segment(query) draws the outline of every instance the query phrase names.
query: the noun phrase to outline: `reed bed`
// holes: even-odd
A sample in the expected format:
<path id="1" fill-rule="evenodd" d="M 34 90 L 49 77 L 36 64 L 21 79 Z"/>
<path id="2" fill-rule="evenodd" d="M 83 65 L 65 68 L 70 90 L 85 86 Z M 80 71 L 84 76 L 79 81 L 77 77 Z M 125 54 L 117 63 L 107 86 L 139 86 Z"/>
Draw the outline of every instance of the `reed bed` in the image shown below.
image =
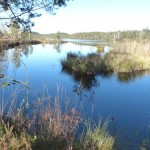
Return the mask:
<path id="1" fill-rule="evenodd" d="M 113 41 L 110 45 L 111 51 L 116 52 L 122 53 L 137 54 L 145 56 L 149 55 L 150 57 L 150 40 L 139 40 L 127 39 L 123 39 L 125 40 L 117 41 Z"/>

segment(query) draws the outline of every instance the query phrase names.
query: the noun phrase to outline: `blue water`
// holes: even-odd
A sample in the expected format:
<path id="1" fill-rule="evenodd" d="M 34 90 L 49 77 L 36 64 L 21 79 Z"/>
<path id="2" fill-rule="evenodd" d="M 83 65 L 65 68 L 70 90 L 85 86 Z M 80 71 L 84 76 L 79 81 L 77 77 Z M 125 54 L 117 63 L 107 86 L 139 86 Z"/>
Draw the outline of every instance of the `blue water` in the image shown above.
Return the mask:
<path id="1" fill-rule="evenodd" d="M 132 147 L 134 142 L 138 145 L 142 139 L 148 137 L 149 132 L 150 118 L 150 73 L 145 73 L 130 80 L 125 82 L 119 81 L 117 75 L 114 74 L 108 77 L 102 76 L 96 76 L 96 84 L 89 89 L 84 89 L 79 93 L 75 92 L 75 87 L 80 87 L 80 81 L 76 81 L 72 76 L 62 71 L 61 60 L 66 58 L 67 53 L 71 51 L 72 52 L 79 53 L 85 55 L 92 52 L 96 52 L 96 47 L 92 46 L 85 46 L 77 45 L 70 43 L 60 45 L 59 50 L 55 49 L 55 45 L 34 45 L 24 48 L 10 49 L 3 52 L 4 54 L 0 56 L 1 73 L 11 77 L 16 80 L 24 82 L 28 79 L 30 88 L 29 93 L 29 103 L 31 104 L 37 97 L 42 95 L 44 90 L 45 84 L 48 89 L 49 95 L 53 98 L 59 93 L 61 97 L 61 104 L 64 108 L 65 103 L 64 99 L 70 99 L 70 107 L 76 107 L 81 110 L 81 111 L 84 116 L 92 118 L 97 123 L 101 116 L 104 120 L 109 117 L 112 131 L 113 135 L 120 138 L 123 142 Z M 18 84 L 8 86 L 3 89 L 1 87 L 1 98 L 4 94 L 5 100 L 10 98 L 11 92 L 17 90 L 18 88 Z M 22 100 L 24 96 L 19 94 L 18 102 Z M 22 90 L 24 85 L 19 85 Z M 1 84 L 4 79 L 0 79 Z"/>

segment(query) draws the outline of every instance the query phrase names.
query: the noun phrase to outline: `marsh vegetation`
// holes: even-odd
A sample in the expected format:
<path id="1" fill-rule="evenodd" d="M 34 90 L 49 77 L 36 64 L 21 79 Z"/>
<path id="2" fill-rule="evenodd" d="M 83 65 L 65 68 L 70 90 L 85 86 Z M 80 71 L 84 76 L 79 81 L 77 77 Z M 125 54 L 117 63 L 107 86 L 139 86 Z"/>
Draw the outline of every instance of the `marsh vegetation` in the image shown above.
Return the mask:
<path id="1" fill-rule="evenodd" d="M 16 95 L 11 98 L 9 104 L 5 104 L 3 98 L 0 99 L 0 143 L 0 149 L 24 149 L 28 150 L 32 149 L 46 150 L 54 149 L 57 150 L 61 149 L 68 150 L 73 149 L 77 150 L 80 149 L 87 150 L 85 149 L 112 150 L 113 148 L 115 139 L 108 133 L 108 119 L 104 122 L 99 121 L 101 122 L 97 125 L 83 117 L 82 114 L 73 107 L 70 110 L 70 105 L 68 100 L 66 98 L 66 108 L 67 109 L 63 110 L 60 104 L 60 98 L 58 94 L 53 101 L 50 97 L 49 98 L 46 87 L 45 91 L 47 94 L 42 97 L 38 97 L 34 103 L 30 106 L 27 99 L 21 101 L 20 106 L 16 105 L 17 99 L 15 99 Z M 82 132 L 77 131 L 82 127 Z"/>
<path id="2" fill-rule="evenodd" d="M 89 54 L 86 56 L 78 56 L 77 54 L 69 53 L 68 52 L 67 57 L 66 59 L 61 61 L 61 63 L 64 71 L 65 70 L 71 70 L 68 72 L 71 72 L 75 74 L 94 75 L 110 72 L 121 73 L 129 73 L 141 71 L 146 71 L 150 70 L 150 57 L 148 56 L 143 56 L 139 54 L 135 53 L 134 54 L 130 53 L 125 53 L 113 51 L 110 51 L 110 52 L 106 54 L 103 57 L 98 54 Z"/>
<path id="3" fill-rule="evenodd" d="M 4 98 L 1 98 L 1 120 L 0 125 L 1 147 L 8 149 L 38 149 L 36 148 L 45 149 L 50 147 L 54 149 L 60 149 L 60 148 L 69 150 L 76 149 L 91 149 L 114 150 L 118 149 L 118 141 L 124 141 L 124 140 L 112 133 L 109 125 L 115 123 L 104 121 L 109 116 L 111 116 L 110 120 L 117 120 L 119 123 L 122 122 L 130 127 L 133 118 L 129 118 L 132 116 L 131 109 L 135 111 L 139 117 L 142 112 L 143 116 L 139 119 L 147 118 L 143 115 L 149 110 L 148 105 L 149 92 L 146 91 L 150 87 L 143 80 L 149 81 L 150 58 L 149 51 L 149 41 L 145 39 L 141 41 L 123 38 L 111 40 L 109 44 L 110 50 L 106 52 L 104 50 L 106 44 L 90 45 L 78 44 L 74 44 L 58 42 L 57 38 L 64 39 L 61 33 L 57 34 L 54 39 L 57 43 L 53 45 L 38 45 L 28 46 L 28 44 L 5 51 L 5 50 L 0 51 L 1 69 L 0 74 L 1 90 L 7 90 L 5 94 L 6 98 L 5 101 L 11 100 L 14 102 L 11 98 L 7 96 L 12 89 L 25 82 L 22 81 L 26 76 L 22 62 L 23 61 L 29 71 L 31 85 L 29 93 L 29 97 L 22 93 L 20 96 L 16 96 L 17 91 L 13 96 L 18 104 L 7 107 L 4 108 Z M 58 82 L 62 82 L 70 95 L 71 93 L 71 105 L 67 102 L 68 98 L 63 99 L 58 96 L 54 96 L 53 90 Z M 36 88 L 39 90 L 44 82 L 48 81 L 53 96 L 45 95 L 42 97 L 32 97 L 31 94 Z M 44 35 L 42 36 L 35 33 L 31 35 L 32 39 L 41 39 L 38 41 L 52 41 L 52 37 L 50 40 L 50 35 Z M 97 114 L 101 114 L 105 116 L 101 123 L 99 125 L 97 119 Z M 92 114 L 95 120 L 90 123 L 85 116 L 89 116 Z M 84 100 L 88 100 L 82 104 L 83 109 L 87 109 L 81 112 L 78 108 Z M 135 107 L 128 108 L 132 100 L 136 101 Z M 134 148 L 134 142 L 131 141 L 130 146 L 125 145 L 125 148 Z M 96 103 L 90 115 L 91 104 Z M 73 101 L 77 96 L 79 99 L 79 103 Z M 141 108 L 141 104 L 145 108 L 141 110 L 140 115 L 138 110 Z M 130 92 L 128 89 L 132 90 L 133 89 L 141 92 Z M 138 119 L 134 122 L 141 127 Z M 144 147 L 148 147 L 147 141 L 142 146 Z M 147 126 L 149 125 L 141 121 L 143 126 Z M 124 108 L 129 110 L 126 115 Z M 19 70 L 19 75 L 17 76 L 16 70 Z M 110 95 L 109 102 L 106 95 Z M 140 86 L 136 86 L 137 81 L 139 82 Z M 141 89 L 144 83 L 145 90 Z M 36 68 L 34 64 L 40 64 Z M 121 100 L 124 105 L 119 104 Z M 29 101 L 24 100 L 30 97 Z M 8 76 L 13 78 L 4 78 Z M 9 113 L 3 113 L 9 110 Z M 126 122 L 121 118 L 125 118 Z M 141 147 L 141 143 L 137 146 Z M 19 84 L 20 79 L 22 79 Z M 105 89 L 105 84 L 107 85 Z M 136 88 L 133 86 L 135 84 Z M 83 129 L 81 133 L 81 128 Z"/>

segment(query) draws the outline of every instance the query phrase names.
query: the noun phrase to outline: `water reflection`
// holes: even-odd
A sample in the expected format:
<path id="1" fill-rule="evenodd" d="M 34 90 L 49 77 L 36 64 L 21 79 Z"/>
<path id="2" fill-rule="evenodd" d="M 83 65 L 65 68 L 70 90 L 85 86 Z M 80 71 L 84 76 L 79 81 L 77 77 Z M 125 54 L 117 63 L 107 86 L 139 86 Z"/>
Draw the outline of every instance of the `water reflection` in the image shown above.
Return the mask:
<path id="1" fill-rule="evenodd" d="M 22 56 L 25 55 L 27 57 L 33 53 L 33 46 L 29 45 L 31 46 L 27 45 L 24 45 L 20 47 L 15 47 L 12 52 L 12 58 L 11 56 L 12 61 L 16 68 L 20 67 L 22 59 Z"/>
<path id="2" fill-rule="evenodd" d="M 93 46 L 98 45 L 103 45 L 101 44 L 107 45 L 108 43 L 100 41 L 101 40 L 92 40 L 78 39 L 63 39 L 63 41 L 68 42 L 75 44 L 81 45 L 85 46 L 83 45 L 89 45 Z"/>
<path id="3" fill-rule="evenodd" d="M 83 47 L 71 44 L 69 45 L 55 45 L 55 49 L 52 45 L 45 45 L 45 47 L 38 45 L 34 47 L 34 53 L 32 46 L 27 46 L 23 48 L 18 48 L 0 52 L 0 59 L 1 71 L 3 70 L 3 74 L 14 77 L 16 79 L 23 81 L 26 77 L 23 65 L 19 66 L 21 61 L 25 61 L 24 62 L 26 66 L 29 71 L 29 76 L 31 85 L 31 91 L 29 91 L 29 103 L 30 105 L 37 95 L 39 96 L 41 94 L 35 94 L 36 91 L 40 91 L 46 80 L 48 82 L 50 94 L 55 96 L 57 94 L 55 88 L 57 83 L 61 83 L 66 90 L 67 96 L 71 97 L 71 102 L 77 105 L 81 102 L 83 105 L 85 114 L 89 115 L 93 114 L 93 120 L 97 119 L 99 114 L 104 117 L 113 116 L 115 117 L 116 128 L 118 129 L 118 126 L 125 125 L 128 127 L 127 129 L 130 137 L 132 132 L 130 134 L 129 128 L 136 124 L 138 128 L 147 126 L 146 122 L 149 118 L 149 109 L 150 103 L 149 99 L 150 95 L 149 89 L 150 87 L 149 80 L 150 82 L 150 77 L 145 75 L 149 74 L 148 72 L 144 72 L 124 73 L 119 74 L 111 72 L 102 72 L 97 75 L 82 75 L 74 74 L 68 70 L 64 70 L 60 65 L 60 60 L 66 58 L 66 53 L 71 50 L 77 52 L 79 51 L 85 55 L 91 51 L 89 47 L 83 45 Z M 12 88 L 17 90 L 18 83 L 17 85 L 13 85 L 7 88 L 5 88 L 6 98 L 10 96 L 9 91 Z M 22 99 L 27 99 L 24 93 L 17 96 L 17 103 L 21 102 Z M 76 102 L 76 97 L 73 96 L 75 95 L 72 91 L 76 93 L 82 101 Z M 20 66 L 19 70 L 13 70 L 13 64 L 17 67 Z M 92 100 L 94 99 L 93 103 L 88 103 L 87 100 Z M 134 83 L 132 85 L 126 84 L 130 82 Z M 138 79 L 144 76 L 147 76 L 140 80 Z M 54 64 L 57 67 L 50 67 Z M 3 76 L 1 76 L 0 80 L 1 82 Z M 70 76 L 73 80 L 73 83 L 70 79 Z M 132 82 L 137 79 L 138 82 Z M 2 90 L 0 87 L 0 96 Z M 123 83 L 121 87 L 119 83 Z M 6 89 L 9 92 L 9 93 L 6 93 Z M 62 103 L 64 103 L 63 99 L 62 97 Z M 65 74 L 61 73 L 64 72 Z"/>
<path id="4" fill-rule="evenodd" d="M 76 74 L 67 69 L 62 67 L 62 72 L 67 74 L 71 76 L 73 79 L 75 83 L 74 87 L 73 88 L 73 92 L 75 92 L 79 95 L 83 95 L 84 92 L 84 94 L 86 93 L 90 94 L 90 99 L 94 99 L 94 88 L 96 88 L 100 86 L 100 81 L 98 80 L 98 76 L 94 75 L 84 75 Z M 131 82 L 132 82 L 137 79 L 140 78 L 145 75 L 150 74 L 149 72 L 145 71 L 137 71 L 139 72 L 125 73 L 120 73 L 116 74 L 117 80 L 121 83 L 126 83 L 124 84 Z M 102 72 L 98 75 L 104 78 L 110 78 L 115 74 L 112 72 L 103 72 L 102 74 Z M 88 95 L 87 97 L 89 97 Z"/>
<path id="5" fill-rule="evenodd" d="M 16 80 L 11 76 L 8 75 L 7 72 L 12 63 L 14 65 L 16 69 L 22 65 L 22 57 L 25 56 L 27 57 L 33 53 L 33 46 L 25 45 L 17 47 L 16 47 L 10 51 L 11 50 L 4 50 L 0 51 L 0 87 L 4 87 L 17 84 L 25 84 L 26 87 L 26 83 L 24 83 L 20 81 Z"/>
<path id="6" fill-rule="evenodd" d="M 72 76 L 73 80 L 74 80 L 75 84 L 73 87 L 73 92 L 76 92 L 77 94 L 77 95 L 81 96 L 85 95 L 83 96 L 89 97 L 89 100 L 92 100 L 94 97 L 94 88 L 99 86 L 100 85 L 99 81 L 95 75 L 87 75 L 75 74 L 71 72 L 65 68 L 62 67 L 62 72 Z"/>
<path id="7" fill-rule="evenodd" d="M 4 73 L 6 69 L 6 67 L 7 69 L 9 64 L 8 57 L 8 53 L 6 51 L 0 50 L 0 73 Z"/>
<path id="8" fill-rule="evenodd" d="M 149 75 L 150 73 L 149 71 L 138 71 L 134 72 L 122 73 L 117 73 L 116 76 L 117 80 L 122 83 L 127 83 L 132 82 L 137 79 L 141 78 L 146 75 Z M 99 75 L 104 78 L 111 78 L 114 74 L 114 72 L 101 72 Z"/>
<path id="9" fill-rule="evenodd" d="M 128 83 L 137 79 L 140 78 L 145 75 L 150 74 L 150 72 L 146 71 L 136 71 L 138 72 L 124 73 L 118 73 L 117 76 L 118 81 L 122 82 L 123 83 Z"/>
<path id="10" fill-rule="evenodd" d="M 59 42 L 53 45 L 54 50 L 56 50 L 56 52 L 61 53 L 61 47 L 62 43 L 61 45 Z"/>

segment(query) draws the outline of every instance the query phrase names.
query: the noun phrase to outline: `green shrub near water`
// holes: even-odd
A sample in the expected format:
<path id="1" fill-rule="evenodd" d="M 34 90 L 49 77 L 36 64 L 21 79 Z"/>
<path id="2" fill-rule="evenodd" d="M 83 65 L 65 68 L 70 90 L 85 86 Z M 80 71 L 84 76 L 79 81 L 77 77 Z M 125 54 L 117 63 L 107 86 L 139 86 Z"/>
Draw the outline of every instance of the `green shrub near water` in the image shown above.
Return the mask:
<path id="1" fill-rule="evenodd" d="M 24 131 L 23 131 L 18 134 L 14 131 L 14 127 L 13 125 L 9 127 L 7 124 L 1 122 L 0 125 L 0 149 L 3 150 L 24 150 L 22 149 L 27 150 L 31 150 L 31 144 L 33 140 L 33 138 L 32 138 Z"/>
<path id="2" fill-rule="evenodd" d="M 95 75 L 107 72 L 125 73 L 150 70 L 150 57 L 148 56 L 144 56 L 136 54 L 115 52 L 109 52 L 103 57 L 102 57 L 98 54 L 89 54 L 86 56 L 78 56 L 75 54 L 68 53 L 66 60 L 62 60 L 61 62 L 62 66 L 62 70 L 66 70 L 74 74 L 89 75 L 91 74 Z M 71 56 L 75 55 L 74 56 L 74 57 Z"/>
<path id="3" fill-rule="evenodd" d="M 87 130 L 84 138 L 85 142 L 84 147 L 86 147 L 86 149 L 101 150 L 112 150 L 114 145 L 115 140 L 114 139 L 114 138 L 110 136 L 107 132 L 108 122 L 107 120 L 102 124 L 101 120 L 100 120 L 97 126 L 92 127 L 92 125 L 91 124 L 87 122 L 86 124 Z"/>
<path id="4" fill-rule="evenodd" d="M 99 55 L 94 54 L 90 54 L 87 56 L 79 56 L 76 54 L 72 53 L 68 53 L 67 58 L 68 59 L 64 60 L 61 61 L 62 67 L 67 69 L 68 70 L 69 70 L 74 73 L 85 74 L 86 74 L 90 75 L 99 73 L 101 68 L 100 69 L 100 64 L 102 64 L 102 60 L 100 59 Z"/>

